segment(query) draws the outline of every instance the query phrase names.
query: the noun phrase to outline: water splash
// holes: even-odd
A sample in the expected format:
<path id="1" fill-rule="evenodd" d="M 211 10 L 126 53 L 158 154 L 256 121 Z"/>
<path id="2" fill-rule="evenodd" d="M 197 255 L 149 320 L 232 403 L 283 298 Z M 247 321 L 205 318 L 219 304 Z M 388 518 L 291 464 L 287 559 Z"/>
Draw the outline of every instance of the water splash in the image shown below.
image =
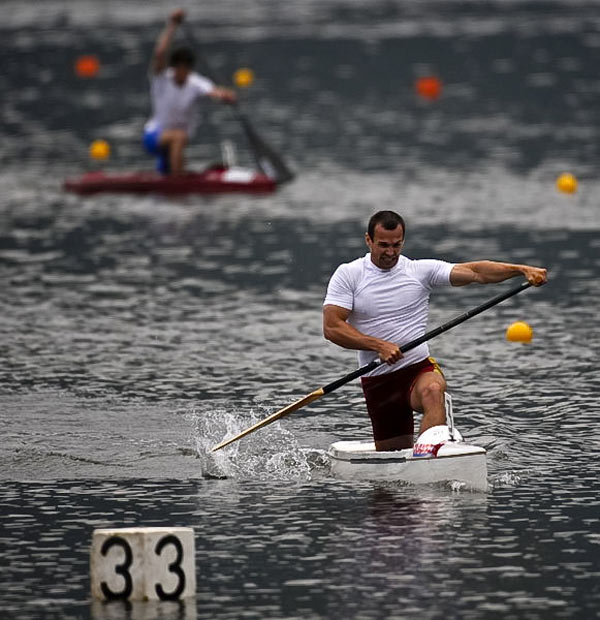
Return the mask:
<path id="1" fill-rule="evenodd" d="M 318 451 L 301 448 L 293 435 L 276 422 L 216 452 L 211 452 L 212 447 L 225 439 L 235 436 L 267 415 L 262 413 L 258 414 L 251 409 L 248 413 L 240 414 L 224 408 L 213 408 L 206 411 L 195 410 L 188 415 L 193 425 L 193 440 L 203 476 L 207 477 L 261 480 L 310 480 L 314 470 L 322 469 L 326 465 Z"/>
<path id="2" fill-rule="evenodd" d="M 490 481 L 491 487 L 495 489 L 500 488 L 507 488 L 520 486 L 519 485 L 521 481 L 521 476 L 514 471 L 506 471 L 493 477 Z"/>

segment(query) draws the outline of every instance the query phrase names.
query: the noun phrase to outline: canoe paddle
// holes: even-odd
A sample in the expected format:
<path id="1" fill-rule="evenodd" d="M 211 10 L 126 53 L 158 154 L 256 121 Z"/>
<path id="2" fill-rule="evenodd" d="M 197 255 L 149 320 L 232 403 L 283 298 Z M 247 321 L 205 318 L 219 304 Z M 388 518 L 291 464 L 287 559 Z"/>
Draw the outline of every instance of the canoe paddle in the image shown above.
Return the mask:
<path id="1" fill-rule="evenodd" d="M 212 448 L 211 453 L 216 451 L 273 422 L 278 419 L 311 403 L 322 396 L 331 392 L 351 381 L 373 370 L 383 363 L 379 358 L 324 386 L 312 392 L 306 396 L 270 415 L 232 438 L 223 441 Z M 413 340 L 399 348 L 404 353 L 437 336 L 511 297 L 530 287 L 530 282 L 523 282 L 518 286 L 496 296 L 484 303 L 454 318 L 442 325 Z"/>
<path id="2" fill-rule="evenodd" d="M 236 119 L 241 125 L 245 133 L 260 171 L 280 184 L 291 181 L 295 176 L 281 158 L 257 133 L 246 114 L 242 112 L 240 104 L 236 101 L 230 105 Z M 225 84 L 212 68 L 201 52 L 201 48 L 186 21 L 182 23 L 187 38 L 196 51 L 201 70 L 206 76 L 216 84 Z"/>

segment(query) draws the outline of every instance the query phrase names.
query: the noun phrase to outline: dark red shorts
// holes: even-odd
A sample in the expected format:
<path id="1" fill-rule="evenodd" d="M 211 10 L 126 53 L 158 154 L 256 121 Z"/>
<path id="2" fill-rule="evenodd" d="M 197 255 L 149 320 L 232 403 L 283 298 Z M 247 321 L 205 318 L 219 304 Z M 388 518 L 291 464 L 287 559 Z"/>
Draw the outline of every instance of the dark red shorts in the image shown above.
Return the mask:
<path id="1" fill-rule="evenodd" d="M 414 382 L 421 373 L 430 372 L 438 372 L 443 375 L 442 371 L 434 358 L 429 357 L 417 363 L 386 374 L 369 377 L 363 377 L 361 381 L 368 412 L 371 420 L 374 439 L 380 441 L 403 435 L 414 435 L 414 421 L 413 412 L 410 402 L 410 398 Z"/>

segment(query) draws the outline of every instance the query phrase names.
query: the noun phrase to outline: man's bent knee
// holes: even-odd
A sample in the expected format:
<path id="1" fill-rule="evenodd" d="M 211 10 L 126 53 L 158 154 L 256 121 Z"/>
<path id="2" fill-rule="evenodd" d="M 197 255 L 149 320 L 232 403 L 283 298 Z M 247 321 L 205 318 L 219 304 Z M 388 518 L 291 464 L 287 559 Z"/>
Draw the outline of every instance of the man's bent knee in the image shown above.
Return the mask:
<path id="1" fill-rule="evenodd" d="M 428 405 L 435 404 L 443 402 L 446 385 L 444 378 L 437 373 L 427 372 L 419 376 L 414 385 L 411 395 L 411 405 L 414 410 L 421 411 Z"/>
<path id="2" fill-rule="evenodd" d="M 439 381 L 434 380 L 429 382 L 423 386 L 421 390 L 420 389 L 421 398 L 425 400 L 433 399 L 437 400 L 443 397 L 445 390 L 445 386 Z"/>

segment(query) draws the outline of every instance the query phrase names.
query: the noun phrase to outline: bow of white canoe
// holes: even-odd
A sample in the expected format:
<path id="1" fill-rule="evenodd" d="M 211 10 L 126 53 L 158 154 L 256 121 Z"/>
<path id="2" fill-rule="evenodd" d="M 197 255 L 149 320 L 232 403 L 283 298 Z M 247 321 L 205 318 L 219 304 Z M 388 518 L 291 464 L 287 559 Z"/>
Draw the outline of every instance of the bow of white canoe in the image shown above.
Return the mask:
<path id="1" fill-rule="evenodd" d="M 457 481 L 463 483 L 473 490 L 488 491 L 486 450 L 479 446 L 471 445 L 462 441 L 449 441 L 441 446 L 435 457 L 413 457 L 412 449 L 393 451 L 376 451 L 373 441 L 354 441 L 337 441 L 331 445 L 328 452 L 331 462 L 331 473 L 340 479 L 390 481 L 404 481 L 414 484 L 422 484 Z"/>

